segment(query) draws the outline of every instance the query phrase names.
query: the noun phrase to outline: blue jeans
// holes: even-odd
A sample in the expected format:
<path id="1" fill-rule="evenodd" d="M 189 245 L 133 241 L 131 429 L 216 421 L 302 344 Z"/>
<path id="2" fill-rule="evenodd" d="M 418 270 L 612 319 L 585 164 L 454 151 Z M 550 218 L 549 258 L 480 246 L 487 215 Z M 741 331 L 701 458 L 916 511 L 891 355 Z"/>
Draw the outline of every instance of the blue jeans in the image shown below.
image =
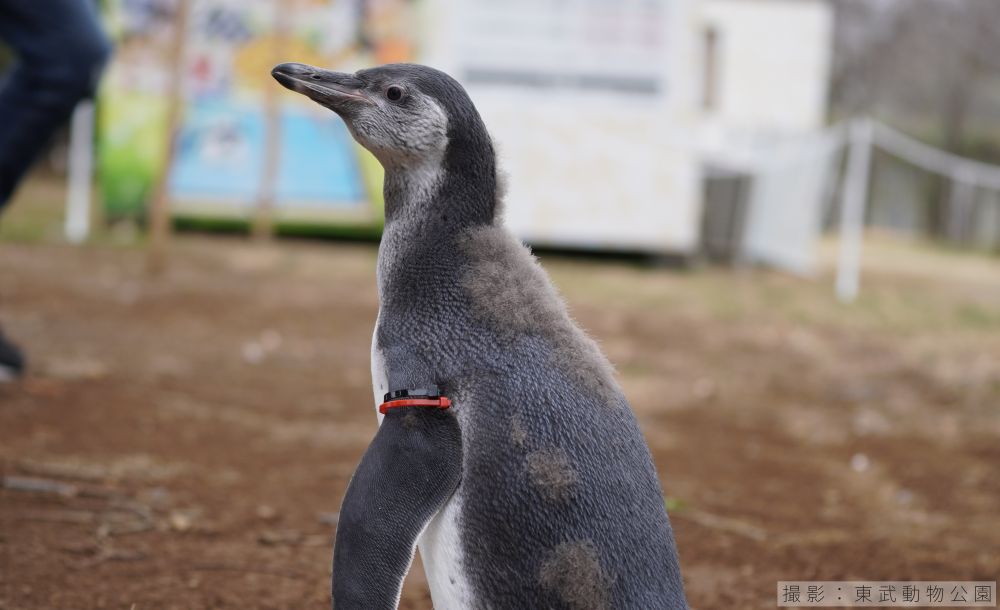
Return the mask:
<path id="1" fill-rule="evenodd" d="M 12 48 L 18 59 L 0 86 L 0 212 L 11 197 L 17 185 L 35 160 L 46 147 L 54 132 L 66 122 L 78 102 L 94 93 L 99 75 L 111 51 L 110 42 L 100 26 L 96 5 L 92 0 L 0 0 L 0 39 Z"/>

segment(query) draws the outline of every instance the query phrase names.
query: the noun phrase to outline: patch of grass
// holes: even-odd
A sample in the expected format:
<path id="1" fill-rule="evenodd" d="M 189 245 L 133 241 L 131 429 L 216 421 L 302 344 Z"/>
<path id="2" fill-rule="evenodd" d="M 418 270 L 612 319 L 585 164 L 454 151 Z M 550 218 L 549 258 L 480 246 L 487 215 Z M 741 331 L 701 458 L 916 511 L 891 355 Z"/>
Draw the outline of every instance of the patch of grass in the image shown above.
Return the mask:
<path id="1" fill-rule="evenodd" d="M 664 501 L 666 509 L 669 513 L 679 512 L 683 512 L 688 509 L 688 505 L 685 500 L 675 497 L 665 496 Z"/>
<path id="2" fill-rule="evenodd" d="M 33 242 L 56 241 L 61 238 L 63 227 L 63 217 L 65 201 L 65 191 L 60 181 L 42 176 L 27 180 L 17 192 L 13 200 L 9 202 L 0 219 L 0 240 L 20 242 Z"/>
<path id="3" fill-rule="evenodd" d="M 956 308 L 956 318 L 962 328 L 973 329 L 1000 329 L 1000 304 L 991 310 L 976 304 L 962 304 Z"/>
<path id="4" fill-rule="evenodd" d="M 764 269 L 736 270 L 708 268 L 688 273 L 638 270 L 626 265 L 582 264 L 559 260 L 546 265 L 569 302 L 587 302 L 598 305 L 624 302 L 626 307 L 645 311 L 656 310 L 668 315 L 706 317 L 724 324 L 745 321 L 766 323 L 781 322 L 867 332 L 874 331 L 910 336 L 927 333 L 977 333 L 1000 330 L 1000 268 L 991 256 L 931 247 L 924 242 L 882 244 L 876 235 L 871 241 L 859 298 L 854 304 L 840 304 L 834 296 L 832 270 L 826 269 L 813 278 L 799 278 Z"/>

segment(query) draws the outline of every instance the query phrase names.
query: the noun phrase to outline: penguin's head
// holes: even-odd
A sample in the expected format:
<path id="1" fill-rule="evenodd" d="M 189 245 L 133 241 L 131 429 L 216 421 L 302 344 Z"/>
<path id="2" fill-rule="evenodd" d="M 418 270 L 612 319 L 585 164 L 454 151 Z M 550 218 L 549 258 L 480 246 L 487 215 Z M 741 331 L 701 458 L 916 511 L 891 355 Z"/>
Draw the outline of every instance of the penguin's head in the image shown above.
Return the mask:
<path id="1" fill-rule="evenodd" d="M 374 154 L 388 171 L 399 165 L 409 166 L 428 160 L 445 161 L 446 152 L 475 153 L 469 147 L 480 147 L 489 144 L 489 138 L 474 105 L 460 84 L 443 72 L 424 66 L 409 64 L 392 64 L 359 71 L 354 74 L 339 73 L 299 63 L 283 63 L 272 69 L 272 76 L 285 87 L 304 95 L 341 116 L 358 142 Z"/>

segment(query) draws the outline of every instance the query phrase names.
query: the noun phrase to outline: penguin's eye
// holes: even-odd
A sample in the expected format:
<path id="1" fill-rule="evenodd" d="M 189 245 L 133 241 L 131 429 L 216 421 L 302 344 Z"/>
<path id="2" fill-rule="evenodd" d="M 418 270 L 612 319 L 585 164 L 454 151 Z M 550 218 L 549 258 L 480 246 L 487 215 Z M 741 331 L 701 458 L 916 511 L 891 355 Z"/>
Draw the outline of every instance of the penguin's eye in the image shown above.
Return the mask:
<path id="1" fill-rule="evenodd" d="M 402 88 L 396 85 L 392 85 L 387 88 L 385 94 L 388 100 L 396 102 L 402 99 L 404 92 Z"/>

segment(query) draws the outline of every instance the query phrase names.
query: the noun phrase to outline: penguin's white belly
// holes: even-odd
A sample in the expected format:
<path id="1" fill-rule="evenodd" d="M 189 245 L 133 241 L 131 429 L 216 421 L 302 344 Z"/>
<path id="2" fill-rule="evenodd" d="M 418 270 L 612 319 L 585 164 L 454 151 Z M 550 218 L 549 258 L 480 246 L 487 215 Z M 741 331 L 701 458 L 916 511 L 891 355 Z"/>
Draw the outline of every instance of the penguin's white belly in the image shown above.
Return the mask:
<path id="1" fill-rule="evenodd" d="M 375 329 L 373 333 L 371 352 L 371 368 L 373 388 L 374 402 L 379 425 L 380 425 L 384 416 L 378 412 L 378 407 L 382 403 L 384 396 L 388 391 L 388 381 L 385 369 L 385 360 L 383 355 L 377 345 L 377 341 L 378 323 L 376 322 Z"/>
<path id="2" fill-rule="evenodd" d="M 419 549 L 435 610 L 465 610 L 478 607 L 466 574 L 462 554 L 462 545 L 458 524 L 462 501 L 461 487 L 426 527 L 418 542 Z"/>

